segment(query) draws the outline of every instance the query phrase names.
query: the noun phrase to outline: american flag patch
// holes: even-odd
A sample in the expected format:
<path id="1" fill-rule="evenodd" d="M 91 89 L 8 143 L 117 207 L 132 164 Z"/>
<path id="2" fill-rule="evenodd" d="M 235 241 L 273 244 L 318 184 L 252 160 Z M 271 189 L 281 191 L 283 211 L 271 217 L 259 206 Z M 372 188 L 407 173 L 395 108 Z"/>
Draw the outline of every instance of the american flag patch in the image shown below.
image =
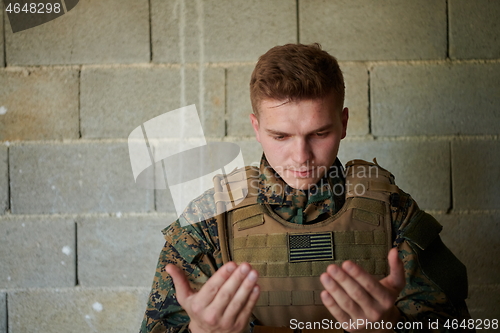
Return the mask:
<path id="1" fill-rule="evenodd" d="M 289 262 L 313 261 L 326 260 L 334 260 L 332 233 L 330 232 L 325 232 L 323 233 L 312 233 L 290 234 L 288 236 Z"/>

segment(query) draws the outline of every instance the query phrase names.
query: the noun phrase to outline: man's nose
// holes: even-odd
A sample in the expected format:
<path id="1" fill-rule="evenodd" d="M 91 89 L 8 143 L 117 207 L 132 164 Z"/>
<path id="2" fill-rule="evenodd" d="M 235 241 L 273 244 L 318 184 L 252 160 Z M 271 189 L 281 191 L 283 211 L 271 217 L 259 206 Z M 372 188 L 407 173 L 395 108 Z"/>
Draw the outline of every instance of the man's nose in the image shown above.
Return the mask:
<path id="1" fill-rule="evenodd" d="M 307 140 L 303 139 L 298 139 L 296 143 L 293 148 L 292 157 L 293 161 L 298 165 L 301 165 L 306 164 L 307 161 L 311 159 L 311 150 Z"/>

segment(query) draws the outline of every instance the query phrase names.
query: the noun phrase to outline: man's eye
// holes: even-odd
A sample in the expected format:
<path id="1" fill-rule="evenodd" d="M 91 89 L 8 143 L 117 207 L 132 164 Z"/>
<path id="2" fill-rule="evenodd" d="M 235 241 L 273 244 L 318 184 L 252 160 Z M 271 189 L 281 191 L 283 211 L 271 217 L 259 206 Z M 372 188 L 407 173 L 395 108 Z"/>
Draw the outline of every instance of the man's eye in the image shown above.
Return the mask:
<path id="1" fill-rule="evenodd" d="M 328 132 L 318 132 L 315 134 L 319 137 L 324 137 L 328 135 Z"/>
<path id="2" fill-rule="evenodd" d="M 280 135 L 282 136 L 274 136 L 273 138 L 278 141 L 281 141 L 285 139 L 287 137 Z"/>

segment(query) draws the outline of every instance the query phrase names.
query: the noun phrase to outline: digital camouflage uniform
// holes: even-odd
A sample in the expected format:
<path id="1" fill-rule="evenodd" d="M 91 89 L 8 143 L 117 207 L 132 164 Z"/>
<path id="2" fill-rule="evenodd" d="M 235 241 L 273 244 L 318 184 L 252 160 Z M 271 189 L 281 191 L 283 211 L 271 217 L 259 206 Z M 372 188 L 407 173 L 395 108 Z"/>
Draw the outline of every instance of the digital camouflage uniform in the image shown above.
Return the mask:
<path id="1" fill-rule="evenodd" d="M 220 250 L 216 220 L 213 216 L 215 211 L 214 190 L 210 189 L 190 203 L 178 220 L 163 230 L 166 241 L 160 255 L 147 307 L 141 329 L 141 333 L 178 332 L 187 332 L 189 318 L 177 301 L 173 281 L 165 270 L 166 264 L 174 264 L 184 270 L 193 289 L 198 291 L 223 263 Z M 431 321 L 459 318 L 470 318 L 464 299 L 452 299 L 422 271 L 418 257 L 419 250 L 411 246 L 408 240 L 403 237 L 403 232 L 410 224 L 411 218 L 421 211 L 409 194 L 403 193 L 392 207 L 392 229 L 394 245 L 398 247 L 400 257 L 403 261 L 406 279 L 406 285 L 395 302 L 401 313 L 401 321 L 420 321 L 426 324 Z M 318 190 L 313 193 L 294 189 L 287 185 L 277 176 L 263 155 L 260 168 L 258 203 L 269 203 L 273 210 L 284 219 L 290 222 L 306 224 L 323 220 L 335 214 L 342 206 L 345 200 L 343 194 L 337 195 L 339 186 L 343 186 L 344 180 L 342 173 L 329 173 L 330 179 L 325 177 L 318 182 Z M 338 170 L 343 167 L 337 159 L 335 166 Z M 447 331 L 441 327 L 442 332 Z"/>

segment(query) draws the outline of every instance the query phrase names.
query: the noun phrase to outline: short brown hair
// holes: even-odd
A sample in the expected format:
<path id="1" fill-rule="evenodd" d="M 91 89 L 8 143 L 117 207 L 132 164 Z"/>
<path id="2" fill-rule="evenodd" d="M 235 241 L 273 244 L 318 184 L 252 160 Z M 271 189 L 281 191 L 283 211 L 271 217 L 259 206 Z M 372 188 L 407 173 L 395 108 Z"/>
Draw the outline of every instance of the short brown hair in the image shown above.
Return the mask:
<path id="1" fill-rule="evenodd" d="M 343 76 L 336 59 L 321 48 L 320 44 L 315 43 L 310 45 L 298 44 L 289 44 L 273 47 L 260 57 L 252 74 L 250 84 L 250 96 L 254 114 L 258 116 L 260 102 L 265 99 L 290 100 L 298 100 L 322 98 L 333 92 L 341 110 L 343 106 L 345 91 Z"/>

